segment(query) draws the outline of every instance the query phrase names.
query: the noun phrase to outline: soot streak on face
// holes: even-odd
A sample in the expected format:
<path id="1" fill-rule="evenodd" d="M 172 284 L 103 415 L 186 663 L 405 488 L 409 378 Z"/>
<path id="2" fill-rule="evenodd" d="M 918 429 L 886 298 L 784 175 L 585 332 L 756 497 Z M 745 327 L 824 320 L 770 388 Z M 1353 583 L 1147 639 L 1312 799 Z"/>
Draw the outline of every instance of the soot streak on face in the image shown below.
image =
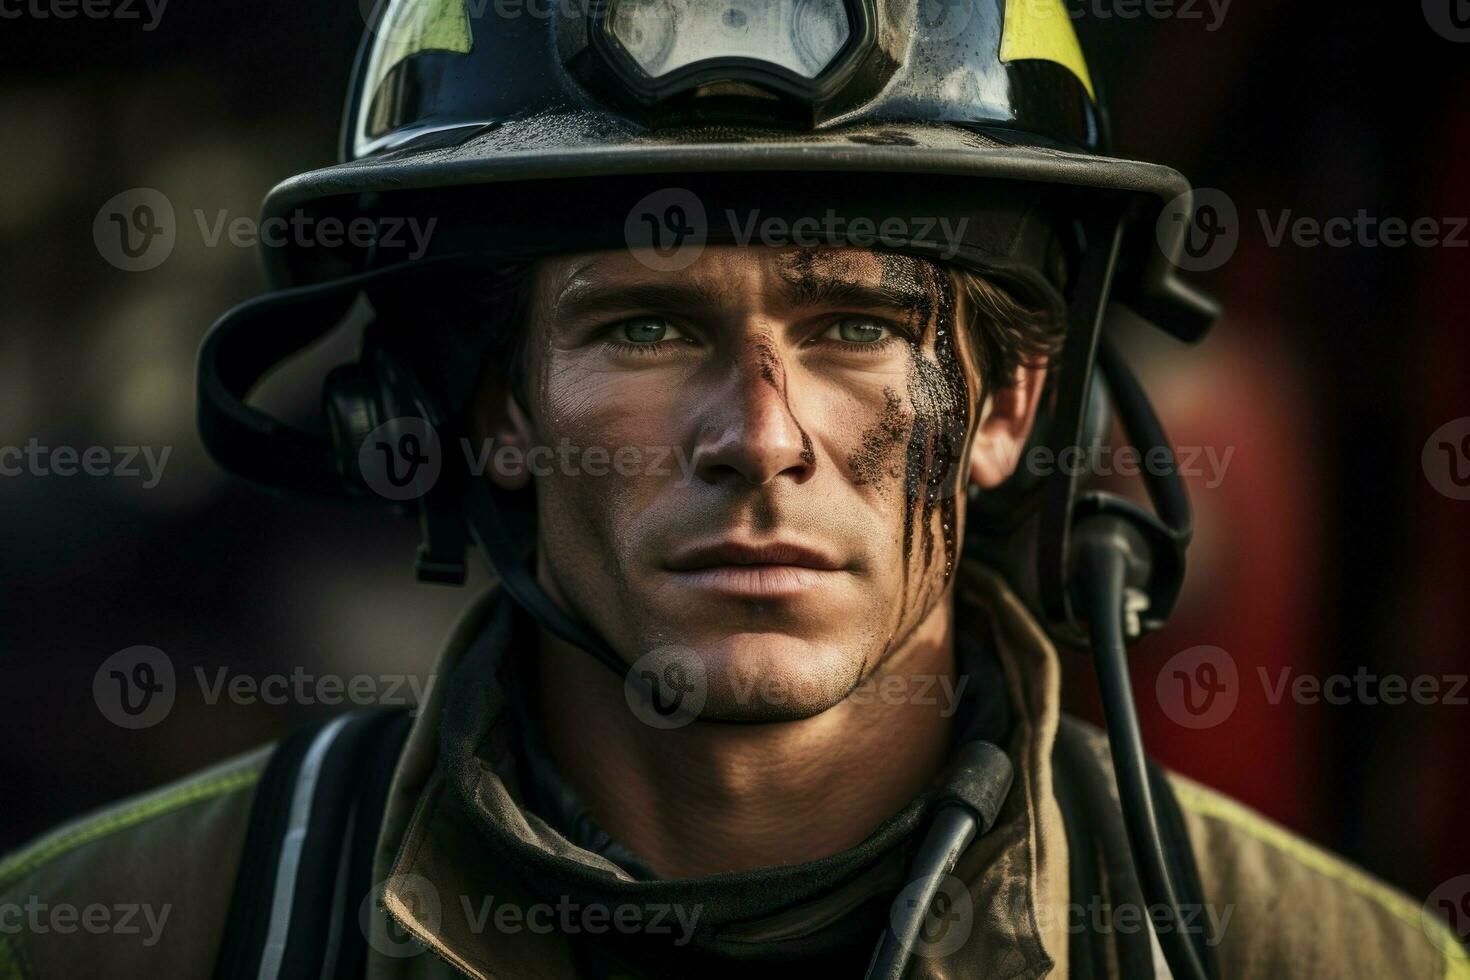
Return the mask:
<path id="1" fill-rule="evenodd" d="M 893 387 L 884 386 L 885 407 L 878 423 L 863 432 L 860 448 L 849 456 L 848 466 L 855 484 L 859 486 L 871 485 L 881 487 L 887 478 L 898 479 L 903 473 L 902 467 L 892 461 L 895 448 L 903 444 L 910 432 L 912 417 L 905 409 L 903 399 Z"/>
<path id="2" fill-rule="evenodd" d="M 956 500 L 964 470 L 962 457 L 970 422 L 969 386 L 955 341 L 955 294 L 951 278 L 932 262 L 917 257 L 878 252 L 885 288 L 919 296 L 912 308 L 911 363 L 908 384 L 913 416 L 906 453 L 904 547 L 906 588 L 914 540 L 914 524 L 917 519 L 922 547 L 922 570 L 928 571 L 934 556 L 934 513 L 939 511 L 945 561 L 942 582 L 947 584 L 954 571 L 958 528 Z M 932 338 L 932 356 L 924 353 Z"/>
<path id="3" fill-rule="evenodd" d="M 768 336 L 758 335 L 751 342 L 761 378 L 781 395 L 787 414 L 796 426 L 802 441 L 802 450 L 800 457 L 807 466 L 814 466 L 816 461 L 813 444 L 807 432 L 791 410 L 784 370 L 773 341 Z"/>

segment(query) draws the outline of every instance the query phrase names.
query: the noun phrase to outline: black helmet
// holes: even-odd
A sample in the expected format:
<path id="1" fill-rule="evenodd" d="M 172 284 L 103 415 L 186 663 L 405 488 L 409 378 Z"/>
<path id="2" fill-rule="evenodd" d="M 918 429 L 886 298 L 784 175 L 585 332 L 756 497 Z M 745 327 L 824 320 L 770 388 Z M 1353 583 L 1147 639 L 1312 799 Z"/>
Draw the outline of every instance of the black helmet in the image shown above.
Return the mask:
<path id="1" fill-rule="evenodd" d="M 369 25 L 357 58 L 342 133 L 342 163 L 289 178 L 267 196 L 262 221 L 353 224 L 365 234 L 262 239 L 271 292 L 226 314 L 205 340 L 200 359 L 200 427 L 206 447 L 226 468 L 267 485 L 337 495 L 365 495 L 361 463 L 370 433 L 383 433 L 429 461 L 435 440 L 461 423 L 477 357 L 424 357 L 442 341 L 419 329 L 369 331 L 361 359 L 328 377 L 324 435 L 287 425 L 246 404 L 247 392 L 273 366 L 341 323 L 359 296 L 391 288 L 433 303 L 444 274 L 587 248 L 642 247 L 672 261 L 707 242 L 739 241 L 751 218 L 833 216 L 816 230 L 824 243 L 866 244 L 944 258 L 980 271 L 1066 322 L 1069 334 L 1045 418 L 1033 438 L 1061 454 L 1106 438 L 1109 401 L 1139 450 L 1170 451 L 1144 395 L 1103 333 L 1109 308 L 1119 303 L 1185 341 L 1201 337 L 1217 314 L 1213 303 L 1178 279 L 1174 268 L 1193 214 L 1188 182 L 1171 168 L 1109 156 L 1106 118 L 1064 0 L 363 0 Z M 1124 638 L 1163 623 L 1179 590 L 1190 523 L 1179 478 L 1149 467 L 1153 514 L 1116 496 L 1082 491 L 1075 467 L 1038 480 L 1021 469 L 1011 484 L 988 498 L 990 537 L 972 542 L 1005 571 L 1059 640 L 1091 644 L 1097 656 L 1130 829 L 1150 901 L 1174 901 L 1153 821 L 1122 654 Z M 528 565 L 530 521 L 512 516 L 483 480 L 436 466 L 384 496 L 414 503 L 424 524 L 420 577 L 461 582 L 466 544 L 476 542 L 509 593 L 542 624 L 622 674 L 627 664 L 541 592 Z M 1176 977 L 1203 976 L 1190 941 L 1161 935 Z M 893 235 L 881 234 L 875 216 L 903 217 Z M 433 234 L 411 238 L 402 229 L 413 221 Z M 932 234 L 943 219 L 954 234 Z"/>
<path id="2" fill-rule="evenodd" d="M 1063 0 L 456 0 L 361 0 L 369 25 L 357 57 L 342 127 L 342 164 L 291 177 L 267 196 L 263 218 L 286 219 L 305 211 L 350 215 L 401 204 L 405 195 L 447 188 L 498 188 L 484 197 L 494 217 L 529 191 L 588 200 L 560 182 L 653 175 L 665 186 L 675 174 L 788 173 L 898 176 L 905 180 L 969 178 L 956 186 L 1036 184 L 1130 196 L 1148 234 L 1127 244 L 1119 293 L 1180 333 L 1195 335 L 1213 315 L 1210 306 L 1169 276 L 1189 215 L 1188 182 L 1171 168 L 1109 157 L 1104 111 Z M 273 287 L 309 283 L 365 260 L 356 254 L 302 256 L 296 244 L 266 245 L 265 263 Z"/>

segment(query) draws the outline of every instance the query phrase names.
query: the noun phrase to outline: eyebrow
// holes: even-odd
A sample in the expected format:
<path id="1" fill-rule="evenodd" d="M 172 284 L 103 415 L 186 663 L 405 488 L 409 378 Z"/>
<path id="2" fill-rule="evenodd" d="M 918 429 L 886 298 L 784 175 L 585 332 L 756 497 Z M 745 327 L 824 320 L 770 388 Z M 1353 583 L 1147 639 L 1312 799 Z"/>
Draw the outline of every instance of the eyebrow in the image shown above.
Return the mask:
<path id="1" fill-rule="evenodd" d="M 656 282 L 574 285 L 560 295 L 555 302 L 558 315 L 570 319 L 640 309 L 678 311 L 717 310 L 727 305 L 729 292 L 717 285 L 705 282 Z M 932 297 L 925 290 L 904 285 L 868 285 L 837 277 L 804 274 L 801 278 L 782 280 L 777 287 L 777 298 L 785 305 L 796 307 L 850 307 L 911 313 Z"/>
<path id="2" fill-rule="evenodd" d="M 615 311 L 643 309 L 664 310 L 717 309 L 725 305 L 727 297 L 724 290 L 707 283 L 680 281 L 613 284 L 574 285 L 559 296 L 555 302 L 555 308 L 560 316 L 572 319 Z"/>
<path id="3" fill-rule="evenodd" d="M 800 307 L 825 306 L 846 306 L 889 310 L 899 312 L 912 312 L 932 297 L 922 288 L 907 288 L 886 283 L 874 286 L 836 277 L 813 275 L 804 275 L 795 279 L 783 280 L 779 293 L 788 304 Z"/>

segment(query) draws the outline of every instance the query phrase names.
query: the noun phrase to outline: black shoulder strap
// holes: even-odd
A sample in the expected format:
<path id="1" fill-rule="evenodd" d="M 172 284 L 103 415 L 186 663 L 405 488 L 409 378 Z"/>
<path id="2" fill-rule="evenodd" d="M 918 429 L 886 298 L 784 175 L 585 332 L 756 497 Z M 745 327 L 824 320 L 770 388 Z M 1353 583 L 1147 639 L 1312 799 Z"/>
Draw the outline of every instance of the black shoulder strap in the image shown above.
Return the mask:
<path id="1" fill-rule="evenodd" d="M 1069 853 L 1069 915 L 1071 972 L 1078 977 L 1109 978 L 1116 967 L 1117 975 L 1131 979 L 1155 977 L 1153 947 L 1146 930 L 1126 931 L 1109 927 L 1111 909 L 1119 907 L 1147 908 L 1134 870 L 1103 735 L 1081 722 L 1065 716 L 1059 728 L 1053 754 L 1054 790 L 1063 818 Z M 1160 833 L 1176 877 L 1175 888 L 1186 915 L 1197 916 L 1186 925 L 1203 930 L 1190 933 L 1209 977 L 1218 980 L 1219 973 L 1200 879 L 1185 825 L 1171 784 L 1156 765 L 1150 764 L 1150 783 L 1161 822 Z"/>
<path id="2" fill-rule="evenodd" d="M 387 708 L 339 717 L 289 736 L 273 753 L 257 787 L 226 925 L 215 967 L 217 980 L 282 980 L 328 976 L 362 976 L 366 961 L 366 941 L 358 924 L 358 912 L 371 887 L 372 863 L 391 778 L 411 721 L 408 708 Z"/>

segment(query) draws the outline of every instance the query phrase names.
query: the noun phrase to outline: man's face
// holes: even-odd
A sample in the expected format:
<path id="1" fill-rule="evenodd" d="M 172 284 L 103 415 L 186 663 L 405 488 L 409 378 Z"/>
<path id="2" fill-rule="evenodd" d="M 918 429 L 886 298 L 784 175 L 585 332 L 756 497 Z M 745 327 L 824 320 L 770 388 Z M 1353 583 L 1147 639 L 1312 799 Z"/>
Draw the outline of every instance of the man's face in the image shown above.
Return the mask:
<path id="1" fill-rule="evenodd" d="M 529 414 L 495 391 L 482 411 L 498 444 L 549 447 L 530 457 L 539 510 L 539 577 L 552 596 L 597 631 L 630 663 L 654 649 L 675 647 L 700 660 L 709 682 L 704 716 L 747 720 L 808 717 L 839 702 L 939 607 L 959 555 L 971 439 L 980 395 L 969 336 L 958 325 L 954 287 L 948 272 L 923 259 L 864 250 L 719 247 L 681 271 L 652 271 L 627 251 L 584 253 L 540 262 L 531 279 Z"/>

